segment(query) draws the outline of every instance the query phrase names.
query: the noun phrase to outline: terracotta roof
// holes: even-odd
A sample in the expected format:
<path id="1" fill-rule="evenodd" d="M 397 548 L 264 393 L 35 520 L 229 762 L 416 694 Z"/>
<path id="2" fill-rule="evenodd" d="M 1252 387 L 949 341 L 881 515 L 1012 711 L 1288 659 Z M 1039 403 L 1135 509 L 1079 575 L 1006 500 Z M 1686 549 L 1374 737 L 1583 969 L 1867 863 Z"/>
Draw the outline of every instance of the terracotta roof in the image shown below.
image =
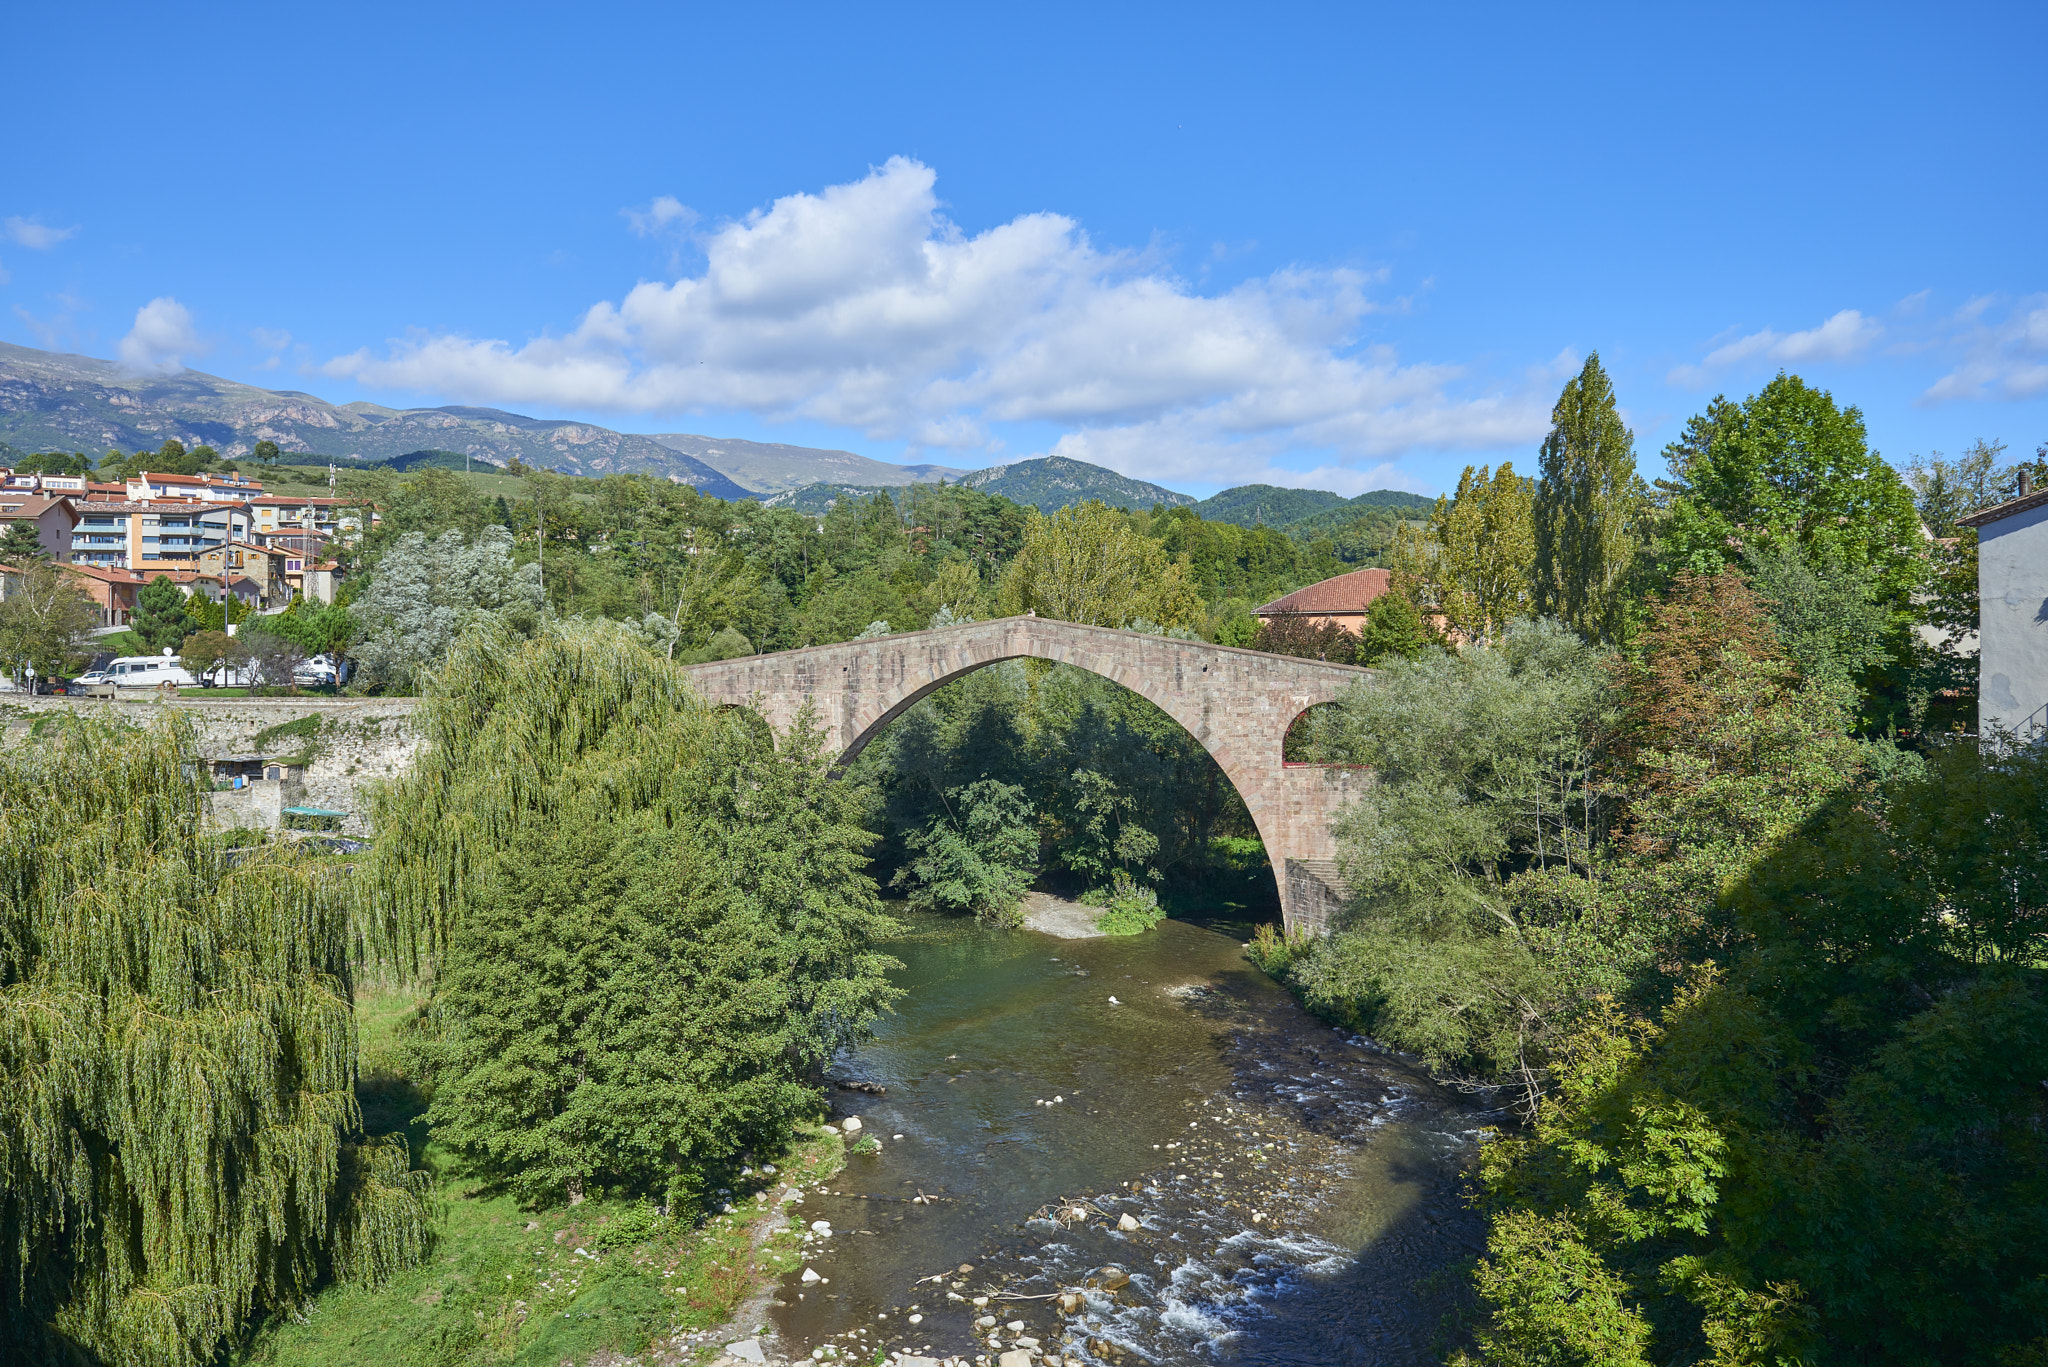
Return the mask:
<path id="1" fill-rule="evenodd" d="M 250 500 L 251 505 L 308 506 L 336 506 L 357 504 L 360 500 L 345 498 L 321 496 L 296 496 L 272 495 Z"/>
<path id="2" fill-rule="evenodd" d="M 190 476 L 145 471 L 134 477 L 134 482 L 141 482 L 221 487 L 241 489 L 252 488 L 259 489 L 263 487 L 260 481 L 210 475 Z"/>
<path id="3" fill-rule="evenodd" d="M 1325 615 L 1363 613 L 1372 602 L 1390 590 L 1391 572 L 1382 568 L 1369 568 L 1338 576 L 1306 586 L 1268 604 L 1252 609 L 1255 615 L 1267 615 L 1285 612 L 1300 612 Z"/>
<path id="4" fill-rule="evenodd" d="M 1977 527 L 2043 506 L 2048 506 L 2048 488 L 2042 488 L 2029 494 L 1957 519 L 1958 525 Z"/>
<path id="5" fill-rule="evenodd" d="M 73 563 L 64 566 L 70 572 L 112 583 L 133 584 L 144 582 L 141 575 L 137 571 L 121 567 L 102 567 Z"/>

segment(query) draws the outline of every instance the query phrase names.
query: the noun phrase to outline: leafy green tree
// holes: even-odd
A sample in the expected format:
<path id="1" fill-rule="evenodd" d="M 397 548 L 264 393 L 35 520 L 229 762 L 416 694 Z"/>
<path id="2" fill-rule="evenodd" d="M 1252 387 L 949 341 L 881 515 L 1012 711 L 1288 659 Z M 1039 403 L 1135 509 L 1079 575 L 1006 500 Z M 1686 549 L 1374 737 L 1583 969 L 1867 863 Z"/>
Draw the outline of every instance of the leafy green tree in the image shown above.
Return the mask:
<path id="1" fill-rule="evenodd" d="M 1003 612 L 1013 615 L 1029 612 L 1062 620 L 1102 626 L 1123 627 L 1141 618 L 1168 627 L 1189 627 L 1198 620 L 1200 605 L 1185 565 L 1170 561 L 1161 545 L 1133 529 L 1126 515 L 1093 502 L 1067 507 L 1052 515 L 1033 514 L 1025 530 L 1024 543 L 1003 579 L 1001 592 Z"/>
<path id="2" fill-rule="evenodd" d="M 176 583 L 167 576 L 159 574 L 138 591 L 131 629 L 141 638 L 152 654 L 178 645 L 191 628 L 185 608 L 186 598 Z"/>
<path id="3" fill-rule="evenodd" d="M 1129 877 L 1136 871 L 1156 882 L 1162 875 L 1152 863 L 1162 847 L 1158 835 L 1145 826 L 1139 798 L 1112 775 L 1084 767 L 1072 772 L 1075 817 L 1071 837 L 1060 849 L 1060 862 L 1098 886 L 1109 886 L 1117 872 Z"/>
<path id="4" fill-rule="evenodd" d="M 0 661 L 16 676 L 30 667 L 45 678 L 66 673 L 82 658 L 89 632 L 99 624 L 99 611 L 79 589 L 68 572 L 46 560 L 30 563 L 10 595 L 0 603 Z"/>
<path id="5" fill-rule="evenodd" d="M 2040 748 L 1999 756 L 1960 744 L 1935 749 L 1925 766 L 1843 789 L 1725 886 L 1731 933 L 1661 1010 L 1637 1013 L 1603 1001 L 1560 1054 L 1562 1088 L 1529 1132 L 1489 1143 L 1481 1168 L 1494 1230 L 1478 1283 L 1491 1311 L 1478 1338 L 1488 1362 L 1587 1361 L 1587 1344 L 1615 1344 L 1603 1361 L 2009 1364 L 2026 1361 L 2048 1337 L 2048 1255 L 2037 1233 L 2048 1212 L 2048 1149 L 2040 1128 L 2040 1061 L 2048 1049 L 2048 757 Z M 1567 1278 L 1587 1290 L 1558 1295 Z"/>
<path id="6" fill-rule="evenodd" d="M 1022 923 L 1021 899 L 1038 873 L 1039 841 L 1035 812 L 1023 787 L 985 778 L 945 793 L 947 812 L 905 839 L 912 856 L 891 882 L 893 886 L 907 886 L 909 905 L 916 910 L 966 911 L 991 924 L 1010 927 Z"/>
<path id="7" fill-rule="evenodd" d="M 1423 607 L 1442 617 L 1447 627 L 1471 641 L 1489 641 L 1501 633 L 1510 621 L 1531 615 L 1535 548 L 1533 481 L 1516 475 L 1507 461 L 1495 472 L 1484 466 L 1465 468 L 1453 497 L 1440 497 L 1426 525 L 1419 530 L 1405 525 L 1397 532 L 1389 561 L 1398 588 L 1416 593 Z"/>
<path id="8" fill-rule="evenodd" d="M 1412 599 L 1405 593 L 1392 591 L 1382 595 L 1371 604 L 1355 651 L 1356 663 L 1371 666 L 1393 658 L 1413 659 L 1428 648 L 1442 642 L 1428 627 Z"/>
<path id="9" fill-rule="evenodd" d="M 439 964 L 424 1059 L 435 1083 L 430 1122 L 471 1167 L 536 1202 L 604 1190 L 655 1192 L 685 1203 L 742 1150 L 772 1148 L 819 1105 L 817 1070 L 868 1027 L 892 996 L 874 940 L 891 930 L 866 871 L 867 834 L 854 822 L 853 793 L 830 779 L 815 728 L 776 738 L 730 712 L 703 708 L 681 672 L 616 624 L 547 622 L 529 642 L 489 628 L 468 633 L 436 677 L 419 716 L 429 744 L 413 770 L 372 801 L 379 837 L 367 877 L 398 944 Z"/>
<path id="10" fill-rule="evenodd" d="M 1940 539 L 1958 535 L 1957 519 L 1999 502 L 2005 468 L 1999 463 L 2006 444 L 1979 438 L 1953 462 L 1937 451 L 1926 457 L 1915 456 L 1902 473 L 1913 494 L 1916 507 L 1929 534 Z"/>
<path id="11" fill-rule="evenodd" d="M 1796 540 L 1812 562 L 1837 564 L 1871 576 L 1885 605 L 1901 614 L 1922 573 L 1922 531 L 1912 495 L 1891 467 L 1868 448 L 1862 416 L 1857 408 L 1838 408 L 1829 394 L 1783 373 L 1737 408 L 1717 398 L 1707 418 L 1697 419 L 1671 449 L 1676 492 L 1662 530 L 1661 553 L 1668 569 L 1712 577 L 1748 551 L 1766 548 L 1781 540 Z"/>
<path id="12" fill-rule="evenodd" d="M 1293 976 L 1311 1005 L 1451 1067 L 1505 1077 L 1538 1064 L 1557 1000 L 1555 973 L 1510 884 L 1516 874 L 1552 866 L 1584 876 L 1610 819 L 1597 772 L 1615 717 L 1607 659 L 1556 622 L 1514 623 L 1494 647 L 1387 660 L 1375 683 L 1350 689 L 1336 706 L 1311 713 L 1313 759 L 1369 765 L 1379 780 L 1339 819 L 1339 856 L 1355 898 L 1336 934 L 1301 961 Z"/>
<path id="13" fill-rule="evenodd" d="M 324 1275 L 365 1288 L 423 1257 L 429 1233 L 425 1175 L 411 1172 L 403 1136 L 363 1137 L 355 1095 L 354 944 L 348 887 L 338 871 L 279 846 L 234 849 L 207 833 L 197 786 L 182 772 L 194 742 L 184 723 L 170 718 L 136 734 L 76 725 L 0 756 L 0 857 L 9 894 L 0 910 L 0 1186 L 0 1331 L 14 1361 L 212 1364 L 245 1319 L 298 1308 Z"/>
<path id="14" fill-rule="evenodd" d="M 280 449 L 274 441 L 265 439 L 257 442 L 252 451 L 252 458 L 261 463 L 266 471 L 274 467 L 280 456 Z"/>
<path id="15" fill-rule="evenodd" d="M 1632 435 L 1620 420 L 1612 385 L 1594 352 L 1565 387 L 1553 411 L 1551 431 L 1541 449 L 1541 468 L 1533 508 L 1534 542 L 1534 612 L 1556 617 L 1592 641 L 1615 642 L 1623 635 L 1626 580 L 1647 537 L 1648 498 L 1636 470 Z"/>
<path id="16" fill-rule="evenodd" d="M 296 634 L 270 628 L 274 619 L 267 619 L 263 627 L 245 626 L 234 639 L 241 654 L 253 667 L 265 688 L 282 688 L 296 694 L 298 686 L 295 675 L 310 654 Z"/>
<path id="17" fill-rule="evenodd" d="M 1857 690 L 1867 671 L 1891 657 L 1891 616 L 1878 598 L 1878 586 L 1867 570 L 1855 570 L 1837 561 L 1814 564 L 1797 542 L 1787 540 L 1756 549 L 1744 557 L 1750 586 L 1764 599 L 1786 657 L 1798 668 L 1801 677 L 1840 690 Z"/>
<path id="18" fill-rule="evenodd" d="M 224 667 L 236 663 L 242 656 L 246 643 L 219 630 L 197 631 L 185 638 L 181 649 L 180 666 L 196 678 L 203 678 Z"/>
<path id="19" fill-rule="evenodd" d="M 29 519 L 16 519 L 10 523 L 4 536 L 0 536 L 0 563 L 15 567 L 50 559 L 49 554 L 42 544 L 40 527 Z"/>
<path id="20" fill-rule="evenodd" d="M 374 580 L 349 609 L 357 619 L 360 638 L 354 654 L 371 679 L 390 689 L 414 688 L 443 660 L 462 631 L 489 618 L 516 629 L 530 629 L 537 622 L 541 600 L 538 565 L 514 566 L 510 533 L 488 526 L 471 542 L 459 531 L 448 531 L 431 541 L 417 531 L 400 536 L 379 562 Z"/>

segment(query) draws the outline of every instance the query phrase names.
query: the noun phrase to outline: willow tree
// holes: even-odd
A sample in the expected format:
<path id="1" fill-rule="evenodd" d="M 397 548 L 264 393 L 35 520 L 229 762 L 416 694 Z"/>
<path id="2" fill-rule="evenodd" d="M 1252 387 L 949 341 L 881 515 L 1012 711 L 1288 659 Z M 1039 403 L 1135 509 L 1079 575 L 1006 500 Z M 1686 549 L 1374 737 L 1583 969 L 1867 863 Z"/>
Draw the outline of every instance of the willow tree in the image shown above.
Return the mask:
<path id="1" fill-rule="evenodd" d="M 0 1334 L 28 1360 L 89 1359 L 170 1367 L 211 1361 L 223 1339 L 250 1314 L 296 1306 L 324 1274 L 365 1285 L 421 1256 L 427 1235 L 424 1177 L 411 1173 L 403 1138 L 364 1139 L 356 1103 L 349 901 L 341 870 L 270 847 L 234 853 L 203 829 L 200 794 L 183 761 L 191 735 L 171 719 L 142 734 L 73 727 L 42 743 L 0 755 L 0 1204 Z"/>
<path id="2" fill-rule="evenodd" d="M 1618 413 L 1612 384 L 1594 352 L 1577 375 L 1567 382 L 1553 411 L 1553 426 L 1541 449 L 1541 464 L 1533 510 L 1535 560 L 1532 575 L 1536 612 L 1557 617 L 1589 640 L 1613 642 L 1622 636 L 1626 579 L 1647 533 L 1647 492 L 1635 469 L 1633 438 Z"/>
<path id="3" fill-rule="evenodd" d="M 435 1087 L 428 1121 L 473 1167 L 535 1202 L 572 1199 L 596 1186 L 688 1199 L 706 1174 L 742 1151 L 775 1145 L 817 1104 L 819 1071 L 833 1052 L 866 1029 L 893 994 L 871 941 L 892 927 L 880 909 L 850 791 L 830 780 L 815 729 L 777 739 L 739 711 L 707 709 L 691 695 L 683 672 L 615 623 L 551 622 L 528 642 L 482 630 L 463 638 L 430 686 L 418 718 L 430 745 L 412 770 L 372 802 L 380 835 L 371 868 L 387 944 L 435 961 L 431 1030 L 422 1050 Z"/>

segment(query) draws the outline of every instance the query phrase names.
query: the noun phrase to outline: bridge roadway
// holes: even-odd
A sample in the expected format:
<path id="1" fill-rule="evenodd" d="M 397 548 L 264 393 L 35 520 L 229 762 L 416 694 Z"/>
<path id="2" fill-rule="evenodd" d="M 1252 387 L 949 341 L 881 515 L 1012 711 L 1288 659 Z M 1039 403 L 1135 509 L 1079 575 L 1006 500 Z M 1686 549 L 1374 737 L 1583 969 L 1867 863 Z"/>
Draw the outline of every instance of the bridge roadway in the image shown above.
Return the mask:
<path id="1" fill-rule="evenodd" d="M 807 702 L 814 705 L 830 751 L 844 767 L 888 724 L 940 686 L 1004 659 L 1036 658 L 1071 665 L 1108 678 L 1153 702 L 1201 742 L 1243 798 L 1271 859 L 1288 929 L 1323 930 L 1341 899 L 1331 820 L 1367 777 L 1357 770 L 1286 764 L 1282 756 L 1283 739 L 1292 723 L 1311 706 L 1333 700 L 1347 685 L 1372 676 L 1366 669 L 1140 633 L 1029 617 L 1012 617 L 690 666 L 692 684 L 708 703 L 752 708 L 780 732 L 789 728 Z"/>

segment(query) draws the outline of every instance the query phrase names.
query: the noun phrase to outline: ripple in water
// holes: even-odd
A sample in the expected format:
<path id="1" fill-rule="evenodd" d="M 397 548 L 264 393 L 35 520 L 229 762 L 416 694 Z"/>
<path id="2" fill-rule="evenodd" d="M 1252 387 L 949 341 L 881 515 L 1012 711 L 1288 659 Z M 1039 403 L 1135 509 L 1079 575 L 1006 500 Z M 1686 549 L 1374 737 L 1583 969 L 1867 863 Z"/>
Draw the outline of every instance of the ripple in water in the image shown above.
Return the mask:
<path id="1" fill-rule="evenodd" d="M 893 977 L 909 994 L 872 1042 L 842 1059 L 834 1073 L 847 1082 L 886 1087 L 886 1095 L 837 1092 L 838 1113 L 859 1115 L 884 1148 L 804 1193 L 800 1221 L 828 1220 L 834 1234 L 812 1236 L 805 1263 L 828 1281 L 784 1280 L 773 1315 L 783 1353 L 843 1362 L 889 1349 L 973 1360 L 1035 1338 L 1043 1354 L 1083 1364 L 1348 1364 L 1438 1361 L 1438 1327 L 1456 1291 L 1455 1265 L 1479 1251 L 1483 1231 L 1458 1198 L 1458 1176 L 1487 1117 L 1376 1046 L 1313 1022 L 1227 938 L 1172 920 L 1139 938 L 1072 941 L 936 918 L 910 918 L 911 933 L 888 947 L 906 966 Z"/>

